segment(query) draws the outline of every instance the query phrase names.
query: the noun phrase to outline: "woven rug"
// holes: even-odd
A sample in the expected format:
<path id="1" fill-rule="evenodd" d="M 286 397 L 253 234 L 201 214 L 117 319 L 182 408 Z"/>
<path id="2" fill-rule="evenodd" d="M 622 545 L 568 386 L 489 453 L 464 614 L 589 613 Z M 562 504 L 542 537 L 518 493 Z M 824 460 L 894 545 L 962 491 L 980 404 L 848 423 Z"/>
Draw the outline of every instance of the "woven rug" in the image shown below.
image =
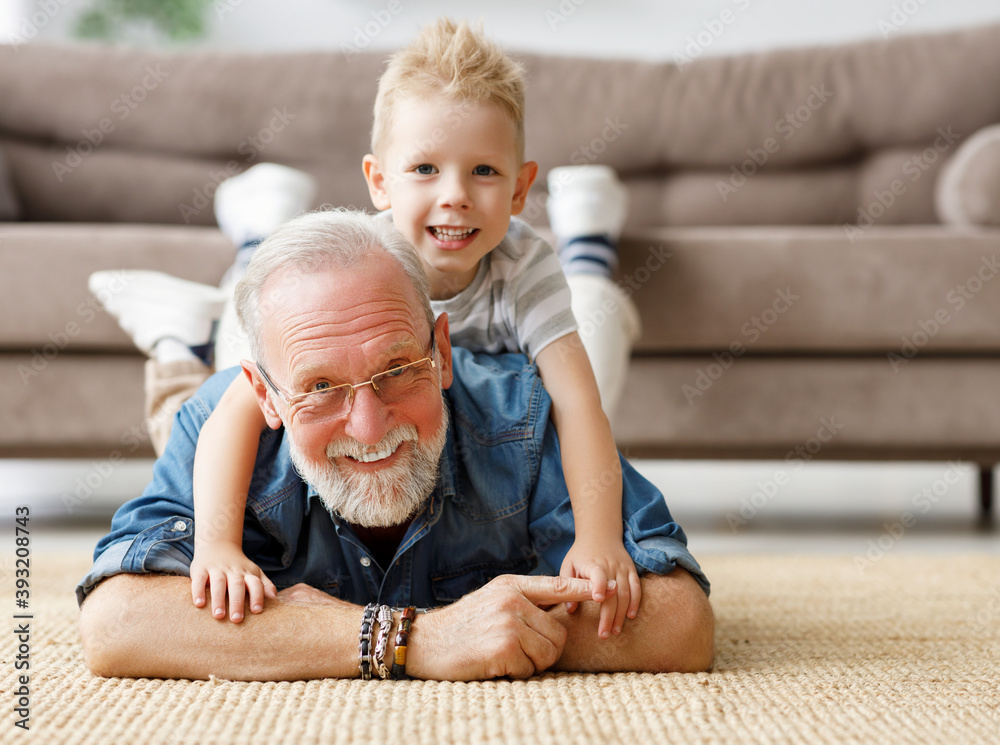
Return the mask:
<path id="1" fill-rule="evenodd" d="M 96 678 L 83 666 L 73 586 L 89 565 L 87 556 L 38 554 L 32 557 L 31 606 L 30 732 L 14 728 L 17 640 L 9 631 L 0 640 L 1 743 L 396 743 L 436 745 L 452 743 L 734 743 L 782 742 L 949 743 L 1000 742 L 1000 557 L 888 555 L 861 572 L 851 557 L 701 557 L 713 585 L 712 601 L 717 615 L 717 658 L 713 672 L 702 674 L 550 674 L 528 681 L 475 683 L 323 681 L 272 683 Z M 3 563 L 5 612 L 14 615 L 12 559 Z"/>

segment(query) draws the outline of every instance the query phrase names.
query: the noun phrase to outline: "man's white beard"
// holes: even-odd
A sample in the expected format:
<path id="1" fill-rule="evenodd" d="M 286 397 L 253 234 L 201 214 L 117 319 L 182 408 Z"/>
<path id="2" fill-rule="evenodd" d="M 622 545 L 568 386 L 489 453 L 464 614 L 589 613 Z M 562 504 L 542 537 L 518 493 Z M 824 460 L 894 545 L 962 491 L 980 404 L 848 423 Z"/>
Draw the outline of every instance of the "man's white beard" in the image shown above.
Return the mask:
<path id="1" fill-rule="evenodd" d="M 290 443 L 291 459 L 301 476 L 314 487 L 327 510 L 352 524 L 367 528 L 388 527 L 402 524 L 415 515 L 430 497 L 436 483 L 441 453 L 445 445 L 448 427 L 448 408 L 444 403 L 441 427 L 424 443 L 419 443 L 417 429 L 411 424 L 398 426 L 389 432 L 375 448 L 363 445 L 352 438 L 344 438 L 331 442 L 326 449 L 328 461 L 324 463 L 311 463 L 298 449 L 293 438 Z M 408 444 L 406 450 L 399 453 L 395 464 L 375 471 L 363 472 L 348 468 L 340 469 L 333 458 L 343 455 L 357 457 L 367 452 L 394 451 L 403 441 Z"/>

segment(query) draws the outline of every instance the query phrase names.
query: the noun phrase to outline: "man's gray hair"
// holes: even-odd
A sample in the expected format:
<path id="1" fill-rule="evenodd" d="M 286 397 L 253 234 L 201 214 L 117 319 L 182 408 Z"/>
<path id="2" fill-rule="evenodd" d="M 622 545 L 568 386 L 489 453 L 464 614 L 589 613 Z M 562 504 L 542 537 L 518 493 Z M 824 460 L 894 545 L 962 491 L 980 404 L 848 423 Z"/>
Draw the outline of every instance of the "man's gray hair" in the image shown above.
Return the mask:
<path id="1" fill-rule="evenodd" d="M 416 252 L 387 216 L 370 215 L 360 211 L 338 208 L 303 214 L 280 226 L 256 248 L 243 277 L 236 286 L 234 299 L 237 315 L 248 338 L 251 353 L 256 361 L 263 362 L 262 321 L 272 303 L 295 294 L 301 282 L 301 275 L 331 268 L 352 268 L 371 255 L 386 254 L 398 263 L 410 280 L 430 328 L 435 324 L 430 302 L 429 284 Z M 268 298 L 263 297 L 264 285 L 279 272 L 284 275 L 280 282 L 268 288 Z"/>

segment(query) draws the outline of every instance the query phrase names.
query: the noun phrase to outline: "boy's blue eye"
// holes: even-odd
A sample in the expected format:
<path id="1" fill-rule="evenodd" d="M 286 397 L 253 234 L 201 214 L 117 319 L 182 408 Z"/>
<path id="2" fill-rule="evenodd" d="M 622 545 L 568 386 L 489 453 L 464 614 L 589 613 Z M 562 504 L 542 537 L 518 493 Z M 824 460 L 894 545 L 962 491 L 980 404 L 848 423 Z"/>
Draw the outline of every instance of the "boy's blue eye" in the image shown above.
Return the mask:
<path id="1" fill-rule="evenodd" d="M 488 176 L 497 172 L 491 166 L 485 165 L 480 165 L 475 167 L 474 171 L 474 175 L 481 176 Z"/>
<path id="2" fill-rule="evenodd" d="M 418 174 L 423 175 L 430 175 L 434 173 L 434 166 L 427 164 L 421 164 L 416 167 L 415 170 Z"/>

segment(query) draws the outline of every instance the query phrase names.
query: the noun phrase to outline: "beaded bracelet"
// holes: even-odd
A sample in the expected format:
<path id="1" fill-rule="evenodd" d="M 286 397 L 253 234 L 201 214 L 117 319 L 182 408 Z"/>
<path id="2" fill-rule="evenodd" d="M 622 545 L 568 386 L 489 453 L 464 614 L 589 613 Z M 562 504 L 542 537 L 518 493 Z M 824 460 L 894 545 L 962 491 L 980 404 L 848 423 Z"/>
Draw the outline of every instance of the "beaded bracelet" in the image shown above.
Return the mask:
<path id="1" fill-rule="evenodd" d="M 402 613 L 399 627 L 395 639 L 394 658 L 391 673 L 393 679 L 398 680 L 409 679 L 406 673 L 405 668 L 409 635 L 411 629 L 411 625 L 416 614 L 415 608 L 412 606 L 405 608 Z"/>
<path id="2" fill-rule="evenodd" d="M 375 604 L 368 604 L 364 609 L 364 613 L 359 634 L 359 667 L 362 680 L 371 680 L 371 640 L 373 623 L 375 619 L 376 610 L 378 606 Z"/>
<path id="3" fill-rule="evenodd" d="M 379 630 L 377 640 L 374 651 L 373 664 L 374 668 L 380 679 L 386 679 L 390 677 L 390 670 L 385 663 L 385 656 L 392 627 L 393 613 L 391 608 L 386 605 L 380 605 L 377 611 L 377 618 L 379 626 Z"/>

